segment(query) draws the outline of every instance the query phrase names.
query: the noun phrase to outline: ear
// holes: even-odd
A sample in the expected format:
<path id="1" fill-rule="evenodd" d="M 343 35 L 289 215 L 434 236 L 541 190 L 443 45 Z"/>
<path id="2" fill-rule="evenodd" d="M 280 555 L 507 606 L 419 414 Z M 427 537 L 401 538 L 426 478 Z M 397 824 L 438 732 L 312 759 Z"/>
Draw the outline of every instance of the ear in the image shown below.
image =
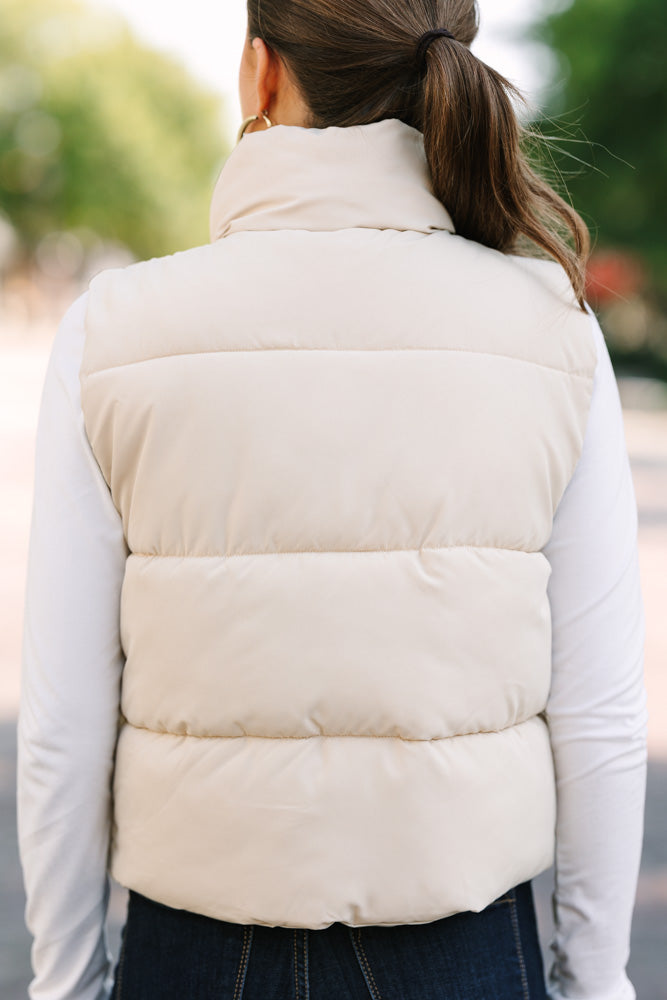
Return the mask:
<path id="1" fill-rule="evenodd" d="M 271 107 L 276 101 L 284 84 L 284 67 L 282 62 L 274 51 L 259 37 L 255 37 L 251 42 L 256 56 L 256 66 L 255 85 L 259 104 L 258 111 L 270 111 Z"/>

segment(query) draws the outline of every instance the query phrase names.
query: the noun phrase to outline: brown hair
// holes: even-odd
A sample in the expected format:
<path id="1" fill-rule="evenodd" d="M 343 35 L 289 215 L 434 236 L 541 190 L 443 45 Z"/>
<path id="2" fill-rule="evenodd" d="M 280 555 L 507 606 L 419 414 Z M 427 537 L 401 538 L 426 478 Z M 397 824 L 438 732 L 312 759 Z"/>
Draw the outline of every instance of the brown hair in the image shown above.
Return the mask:
<path id="1" fill-rule="evenodd" d="M 585 272 L 590 246 L 589 232 L 579 215 L 532 167 L 521 145 L 528 134 L 518 121 L 511 98 L 524 100 L 515 86 L 469 51 L 479 26 L 477 0 L 248 0 L 249 38 L 260 37 L 280 56 L 309 109 L 311 127 L 353 126 L 395 117 L 422 131 L 434 192 L 449 212 L 459 235 L 504 252 L 519 252 L 527 243 L 535 253 L 539 249 L 557 260 L 565 270 L 583 309 Z M 420 65 L 417 60 L 417 44 L 424 31 L 445 27 L 455 38 L 440 37 L 433 39 Z"/>

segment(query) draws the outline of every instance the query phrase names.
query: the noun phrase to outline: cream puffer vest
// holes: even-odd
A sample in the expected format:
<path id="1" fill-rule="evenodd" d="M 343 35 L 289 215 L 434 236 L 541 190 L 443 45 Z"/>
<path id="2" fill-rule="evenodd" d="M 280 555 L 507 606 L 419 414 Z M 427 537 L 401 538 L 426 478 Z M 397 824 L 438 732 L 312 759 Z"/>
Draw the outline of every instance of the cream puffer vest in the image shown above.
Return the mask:
<path id="1" fill-rule="evenodd" d="M 421 134 L 395 119 L 360 127 L 313 130 L 280 126 L 245 137 L 223 168 L 212 202 L 212 245 L 100 274 L 91 285 L 81 383 L 86 431 L 124 525 L 129 550 L 121 602 L 121 636 L 126 659 L 115 775 L 111 872 L 122 884 L 168 905 L 235 922 L 321 929 L 337 920 L 350 925 L 420 923 L 485 906 L 507 889 L 550 866 L 554 845 L 555 785 L 544 709 L 550 684 L 549 566 L 541 551 L 582 449 L 596 356 L 590 329 L 558 264 L 504 255 L 456 236 L 450 217 L 431 191 Z"/>

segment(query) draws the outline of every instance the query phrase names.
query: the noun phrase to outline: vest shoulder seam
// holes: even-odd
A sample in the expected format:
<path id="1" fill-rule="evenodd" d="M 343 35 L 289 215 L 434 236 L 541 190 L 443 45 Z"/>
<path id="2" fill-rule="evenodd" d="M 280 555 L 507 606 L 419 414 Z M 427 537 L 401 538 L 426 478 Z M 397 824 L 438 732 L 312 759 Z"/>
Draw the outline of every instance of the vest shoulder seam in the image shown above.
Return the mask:
<path id="1" fill-rule="evenodd" d="M 338 353 L 392 353 L 396 352 L 429 353 L 456 353 L 526 364 L 562 375 L 593 381 L 593 371 L 563 368 L 530 359 L 503 353 L 499 353 L 456 347 L 391 347 L 365 348 L 281 347 L 275 346 L 254 348 L 224 348 L 211 350 L 172 352 L 82 371 L 82 377 L 86 378 L 117 370 L 168 359 L 225 354 L 258 354 L 274 352 L 293 353 L 305 352 Z"/>

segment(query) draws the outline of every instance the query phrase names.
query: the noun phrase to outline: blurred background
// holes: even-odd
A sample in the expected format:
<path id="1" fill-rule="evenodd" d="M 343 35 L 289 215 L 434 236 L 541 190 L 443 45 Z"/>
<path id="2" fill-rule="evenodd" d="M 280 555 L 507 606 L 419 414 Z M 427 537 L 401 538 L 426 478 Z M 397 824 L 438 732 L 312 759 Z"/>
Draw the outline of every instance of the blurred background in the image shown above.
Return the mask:
<path id="1" fill-rule="evenodd" d="M 24 903 L 15 834 L 15 723 L 19 693 L 22 607 L 31 505 L 34 439 L 41 389 L 53 335 L 65 310 L 97 271 L 207 242 L 209 197 L 241 119 L 235 84 L 245 28 L 244 0 L 191 0 L 185 5 L 157 0 L 0 0 L 0 458 L 2 473 L 0 548 L 0 996 L 6 1000 L 26 997 L 30 940 L 23 924 Z M 667 59 L 667 4 L 660 0 L 481 0 L 482 29 L 474 51 L 516 83 L 528 98 L 521 114 L 539 140 L 530 142 L 545 174 L 572 201 L 590 227 L 594 244 L 588 279 L 588 298 L 600 317 L 617 373 L 640 515 L 640 554 L 647 623 L 646 675 L 650 707 L 650 757 L 645 847 L 635 915 L 630 973 L 641 1000 L 667 1000 L 667 351 Z M 540 927 L 546 950 L 550 932 L 550 872 L 536 880 Z M 111 940 L 117 941 L 125 901 L 121 890 L 114 890 L 110 912 Z"/>

